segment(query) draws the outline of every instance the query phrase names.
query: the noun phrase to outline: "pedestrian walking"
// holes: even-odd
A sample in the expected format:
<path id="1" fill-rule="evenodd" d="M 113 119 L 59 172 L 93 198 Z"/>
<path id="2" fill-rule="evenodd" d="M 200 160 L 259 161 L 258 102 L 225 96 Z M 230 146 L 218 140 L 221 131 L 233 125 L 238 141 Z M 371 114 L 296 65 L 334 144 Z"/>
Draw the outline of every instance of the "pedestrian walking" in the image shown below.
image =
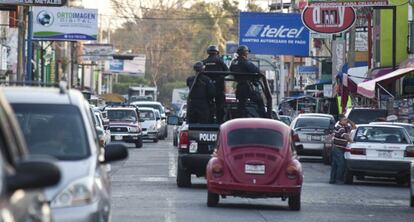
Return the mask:
<path id="1" fill-rule="evenodd" d="M 341 113 L 339 116 L 339 121 L 335 124 L 334 131 L 334 136 L 332 154 L 332 159 L 330 179 L 329 183 L 334 184 L 338 182 L 342 183 L 344 182 L 345 160 L 344 154 L 347 145 L 350 140 L 349 133 L 350 135 L 351 130 L 356 128 L 355 123 L 348 119 Z"/>

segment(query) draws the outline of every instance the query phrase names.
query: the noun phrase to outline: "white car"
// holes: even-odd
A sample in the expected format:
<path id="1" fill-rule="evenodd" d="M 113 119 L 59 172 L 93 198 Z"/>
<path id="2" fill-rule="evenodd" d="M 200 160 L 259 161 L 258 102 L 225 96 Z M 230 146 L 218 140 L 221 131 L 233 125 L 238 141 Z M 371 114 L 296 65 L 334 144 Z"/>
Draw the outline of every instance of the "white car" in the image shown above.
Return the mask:
<path id="1" fill-rule="evenodd" d="M 139 108 L 151 108 L 155 109 L 159 111 L 161 116 L 161 131 L 159 131 L 159 138 L 162 140 L 168 137 L 168 129 L 166 121 L 166 114 L 164 106 L 159 102 L 153 101 L 135 101 L 137 102 L 133 102 L 130 104 L 136 106 Z"/>
<path id="2" fill-rule="evenodd" d="M 374 125 L 389 125 L 400 126 L 406 129 L 409 135 L 414 142 L 414 126 L 413 124 L 397 122 L 372 122 L 369 124 Z"/>
<path id="3" fill-rule="evenodd" d="M 102 114 L 100 111 L 95 111 L 94 109 L 94 114 L 95 126 L 96 126 L 98 131 L 98 135 L 100 138 L 100 142 L 103 147 L 111 142 L 111 133 L 109 129 L 104 127 L 103 119 Z"/>
<path id="4" fill-rule="evenodd" d="M 158 142 L 158 136 L 159 132 L 157 128 L 157 120 L 155 110 L 151 108 L 139 108 L 140 114 L 140 119 L 144 122 L 141 122 L 142 130 L 142 138 L 148 140 L 153 140 L 153 142 Z"/>
<path id="5" fill-rule="evenodd" d="M 346 165 L 345 174 L 345 183 L 349 184 L 353 183 L 354 176 L 362 177 L 366 176 L 387 177 L 396 178 L 399 184 L 404 184 L 409 176 L 410 172 L 410 162 L 414 160 L 414 149 L 411 138 L 405 129 L 399 126 L 383 125 L 370 125 L 365 124 L 361 125 L 358 125 L 357 129 L 352 131 L 350 137 L 352 142 L 348 144 L 345 154 Z"/>

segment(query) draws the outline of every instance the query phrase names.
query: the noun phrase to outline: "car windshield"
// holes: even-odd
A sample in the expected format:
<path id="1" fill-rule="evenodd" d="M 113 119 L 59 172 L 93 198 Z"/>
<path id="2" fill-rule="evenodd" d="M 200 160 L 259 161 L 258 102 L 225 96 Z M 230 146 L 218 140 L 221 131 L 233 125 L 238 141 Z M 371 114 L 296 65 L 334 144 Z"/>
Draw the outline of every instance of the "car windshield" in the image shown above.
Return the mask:
<path id="1" fill-rule="evenodd" d="M 355 110 L 351 110 L 347 118 L 354 122 L 356 124 L 367 124 L 371 122 L 373 122 L 379 118 L 386 118 L 387 114 L 386 115 L 386 110 L 378 110 L 372 109 L 373 110 L 362 109 L 353 109 Z"/>
<path id="2" fill-rule="evenodd" d="M 296 123 L 294 128 L 296 129 L 300 128 L 309 129 L 329 129 L 330 127 L 330 119 L 328 118 L 323 118 L 312 117 L 308 118 L 299 118 Z"/>
<path id="3" fill-rule="evenodd" d="M 29 151 L 31 154 L 50 155 L 62 160 L 77 160 L 86 158 L 91 154 L 88 146 L 85 126 L 82 120 L 80 111 L 75 106 L 69 105 L 34 104 L 14 104 L 12 105 L 18 119 L 28 145 Z"/>
<path id="4" fill-rule="evenodd" d="M 141 110 L 140 113 L 140 118 L 144 120 L 155 120 L 155 117 L 154 112 L 147 110 Z"/>
<path id="5" fill-rule="evenodd" d="M 158 110 L 161 114 L 164 114 L 165 113 L 161 105 L 157 104 L 137 104 L 138 107 L 142 108 L 146 107 L 144 108 L 150 108 Z"/>
<path id="6" fill-rule="evenodd" d="M 279 149 L 283 146 L 283 137 L 281 133 L 277 131 L 271 129 L 259 128 L 240 128 L 242 129 L 237 129 L 230 132 L 227 138 L 229 147 L 238 147 L 252 145 L 256 145 L 269 147 Z"/>
<path id="7" fill-rule="evenodd" d="M 288 125 L 292 124 L 291 123 L 291 121 L 289 117 L 282 116 L 278 117 L 280 118 L 280 120 Z"/>
<path id="8" fill-rule="evenodd" d="M 355 142 L 361 142 L 382 143 L 396 143 L 407 144 L 408 142 L 402 129 L 401 128 L 387 127 L 374 127 L 369 126 L 365 127 L 358 127 L 356 135 L 354 139 Z"/>
<path id="9" fill-rule="evenodd" d="M 161 119 L 160 114 L 159 112 L 155 112 L 156 119 L 157 117 L 159 119 L 160 117 Z"/>
<path id="10" fill-rule="evenodd" d="M 136 122 L 137 120 L 137 116 L 135 111 L 131 110 L 108 110 L 107 112 L 109 120 L 112 121 L 127 121 Z"/>

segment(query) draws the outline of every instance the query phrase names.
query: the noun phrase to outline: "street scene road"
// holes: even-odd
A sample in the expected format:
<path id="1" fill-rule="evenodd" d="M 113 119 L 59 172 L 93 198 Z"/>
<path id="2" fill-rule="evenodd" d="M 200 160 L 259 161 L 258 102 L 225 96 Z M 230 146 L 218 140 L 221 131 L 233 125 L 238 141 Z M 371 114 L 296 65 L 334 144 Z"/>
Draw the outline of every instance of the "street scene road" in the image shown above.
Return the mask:
<path id="1" fill-rule="evenodd" d="M 323 164 L 320 158 L 301 158 L 304 171 L 304 181 L 302 193 L 302 207 L 300 212 L 288 211 L 287 203 L 277 199 L 248 199 L 229 197 L 221 201 L 217 208 L 207 208 L 206 203 L 207 194 L 205 178 L 195 179 L 191 188 L 177 188 L 176 181 L 176 165 L 177 148 L 173 147 L 171 139 L 155 143 L 144 143 L 143 149 L 129 148 L 129 159 L 112 165 L 112 195 L 113 221 L 131 222 L 138 221 L 153 221 L 178 222 L 194 221 L 201 222 L 220 221 L 227 222 L 238 221 L 242 222 L 261 221 L 361 221 L 412 221 L 414 213 L 409 206 L 409 188 L 405 186 L 399 186 L 393 181 L 369 179 L 357 182 L 353 185 L 332 185 L 328 183 L 329 179 L 330 167 Z"/>

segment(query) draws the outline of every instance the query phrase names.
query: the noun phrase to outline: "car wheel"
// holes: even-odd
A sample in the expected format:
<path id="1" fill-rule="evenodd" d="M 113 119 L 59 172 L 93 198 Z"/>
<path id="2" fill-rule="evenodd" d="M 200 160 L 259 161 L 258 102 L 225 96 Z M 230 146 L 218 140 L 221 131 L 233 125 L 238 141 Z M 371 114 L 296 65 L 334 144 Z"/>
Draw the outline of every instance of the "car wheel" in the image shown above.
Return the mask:
<path id="1" fill-rule="evenodd" d="M 176 162 L 178 162 L 177 172 L 177 176 L 176 181 L 178 187 L 191 187 L 191 173 L 186 170 L 182 165 L 180 159 Z"/>
<path id="2" fill-rule="evenodd" d="M 154 143 L 158 143 L 159 139 L 158 141 L 158 138 L 154 139 L 153 140 Z"/>
<path id="3" fill-rule="evenodd" d="M 162 132 L 159 139 L 162 140 L 166 139 L 165 138 L 165 132 Z"/>
<path id="4" fill-rule="evenodd" d="M 411 194 L 410 201 L 410 207 L 414 207 L 414 198 L 413 194 Z"/>
<path id="5" fill-rule="evenodd" d="M 288 201 L 289 209 L 295 211 L 299 211 L 301 207 L 301 196 L 302 195 L 299 194 L 289 197 Z"/>
<path id="6" fill-rule="evenodd" d="M 136 148 L 142 148 L 143 145 L 142 138 L 139 138 L 135 143 Z"/>
<path id="7" fill-rule="evenodd" d="M 345 170 L 344 177 L 344 183 L 347 184 L 353 184 L 353 180 L 355 178 L 353 178 L 354 176 L 351 171 L 346 168 Z"/>
<path id="8" fill-rule="evenodd" d="M 207 206 L 209 207 L 213 207 L 217 206 L 217 205 L 219 201 L 219 195 L 208 191 L 207 198 Z"/>

